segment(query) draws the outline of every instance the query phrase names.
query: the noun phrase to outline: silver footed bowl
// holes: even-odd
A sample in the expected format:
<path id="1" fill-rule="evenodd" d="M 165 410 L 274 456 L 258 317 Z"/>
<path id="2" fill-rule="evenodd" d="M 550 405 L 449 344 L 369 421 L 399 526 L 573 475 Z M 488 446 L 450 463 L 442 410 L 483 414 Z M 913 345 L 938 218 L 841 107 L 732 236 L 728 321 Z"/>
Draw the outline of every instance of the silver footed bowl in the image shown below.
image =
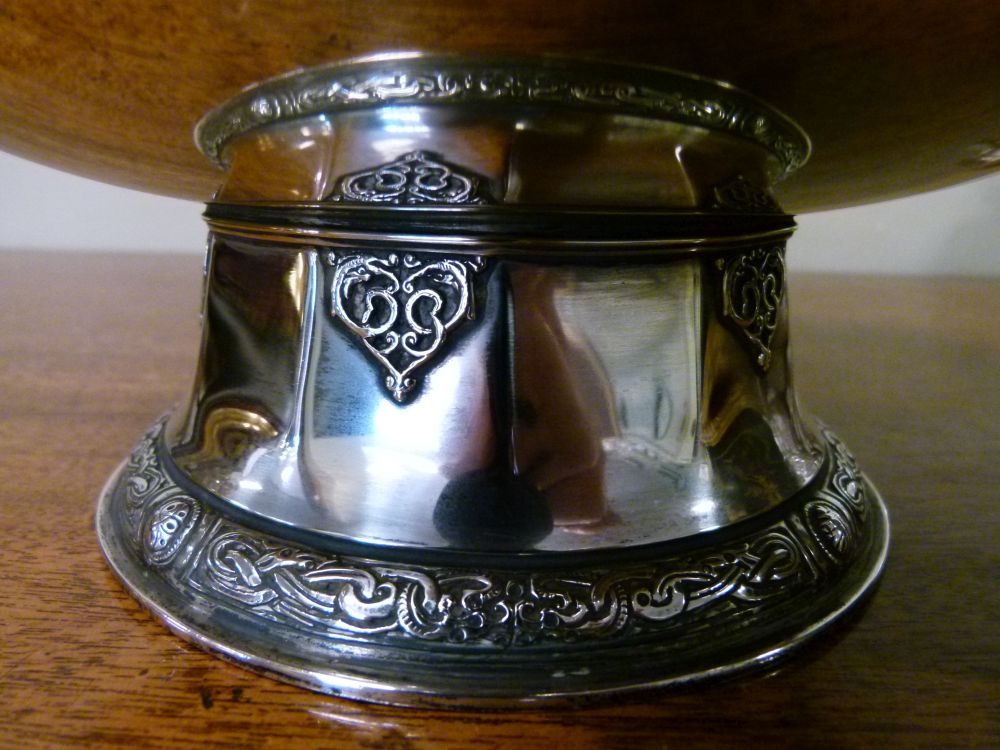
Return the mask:
<path id="1" fill-rule="evenodd" d="M 97 524 L 105 554 L 131 591 L 181 635 L 244 664 L 325 692 L 378 701 L 473 704 L 563 698 L 675 683 L 768 663 L 832 622 L 869 589 L 883 565 L 888 539 L 884 507 L 843 444 L 798 409 L 791 382 L 784 252 L 794 224 L 770 194 L 772 182 L 805 162 L 809 140 L 790 120 L 752 97 L 719 83 L 663 70 L 562 60 L 484 60 L 398 56 L 326 66 L 263 82 L 208 114 L 197 130 L 198 145 L 227 172 L 205 215 L 210 228 L 200 361 L 190 401 L 152 429 L 102 495 Z"/>

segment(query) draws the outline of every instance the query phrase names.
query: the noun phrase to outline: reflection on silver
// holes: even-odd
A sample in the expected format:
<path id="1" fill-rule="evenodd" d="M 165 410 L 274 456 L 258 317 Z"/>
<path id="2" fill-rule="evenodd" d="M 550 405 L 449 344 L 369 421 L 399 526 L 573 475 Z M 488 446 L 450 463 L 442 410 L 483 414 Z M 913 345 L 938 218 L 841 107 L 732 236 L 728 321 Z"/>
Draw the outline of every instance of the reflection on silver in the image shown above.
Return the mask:
<path id="1" fill-rule="evenodd" d="M 332 313 L 362 340 L 365 346 L 389 373 L 385 382 L 395 401 L 402 402 L 418 383 L 411 374 L 435 355 L 448 335 L 462 320 L 475 318 L 473 287 L 469 274 L 482 268 L 482 260 L 441 259 L 433 257 L 420 259 L 408 253 L 401 256 L 393 253 L 383 258 L 369 255 L 349 255 L 341 258 L 330 252 L 326 258 L 335 268 L 331 289 Z"/>
<path id="2" fill-rule="evenodd" d="M 640 546 L 705 532 L 765 512 L 799 491 L 816 475 L 822 458 L 815 438 L 802 425 L 793 403 L 761 389 L 758 370 L 744 368 L 745 345 L 723 325 L 723 283 L 708 254 L 647 264 L 557 265 L 413 252 L 395 243 L 362 251 L 346 248 L 311 266 L 292 259 L 315 251 L 259 246 L 220 234 L 213 244 L 204 358 L 223 377 L 198 382 L 188 418 L 173 421 L 168 443 L 179 466 L 192 480 L 261 520 L 291 525 L 320 539 L 427 548 L 565 551 Z M 299 328 L 295 352 L 310 352 L 295 371 L 272 359 L 291 355 L 290 332 L 274 327 L 275 318 L 254 317 L 267 283 L 254 276 L 233 277 L 233 270 L 258 265 L 300 269 L 305 275 L 274 289 L 272 314 L 314 322 Z M 239 455 L 211 444 L 222 435 L 213 426 L 236 405 L 267 423 Z M 771 351 L 772 369 L 783 377 L 784 348 Z M 699 502 L 707 496 L 717 500 L 709 513 Z"/>
<path id="3" fill-rule="evenodd" d="M 277 77 L 251 87 L 205 116 L 198 124 L 195 139 L 202 152 L 219 162 L 226 142 L 251 129 L 319 113 L 341 112 L 378 106 L 420 103 L 457 104 L 495 103 L 525 106 L 535 104 L 564 105 L 684 122 L 756 142 L 776 154 L 788 172 L 800 167 L 808 158 L 810 147 L 807 136 L 787 117 L 734 87 L 668 70 L 549 58 L 543 60 L 473 59 L 406 55 L 320 66 Z"/>
<path id="4" fill-rule="evenodd" d="M 388 702 L 538 700 L 684 682 L 768 663 L 828 625 L 870 589 L 885 560 L 888 530 L 884 507 L 840 441 L 800 415 L 790 377 L 783 251 L 794 222 L 774 204 L 769 185 L 806 159 L 809 141 L 787 118 L 730 87 L 668 71 L 597 63 L 391 56 L 301 71 L 251 88 L 201 121 L 198 138 L 205 152 L 232 165 L 208 213 L 213 233 L 206 268 L 201 356 L 189 403 L 149 434 L 105 489 L 96 517 L 102 549 L 130 590 L 181 635 L 236 661 L 325 692 Z"/>

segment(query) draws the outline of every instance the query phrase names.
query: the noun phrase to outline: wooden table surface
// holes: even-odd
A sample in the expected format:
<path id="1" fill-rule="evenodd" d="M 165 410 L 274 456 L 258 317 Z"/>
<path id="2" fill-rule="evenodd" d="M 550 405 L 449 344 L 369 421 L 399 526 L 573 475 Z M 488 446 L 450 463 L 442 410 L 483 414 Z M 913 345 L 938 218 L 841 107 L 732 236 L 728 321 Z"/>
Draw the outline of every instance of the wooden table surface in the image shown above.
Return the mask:
<path id="1" fill-rule="evenodd" d="M 198 342 L 199 257 L 0 253 L 0 561 L 5 574 L 0 590 L 0 747 L 392 748 L 785 747 L 988 747 L 1000 744 L 1000 631 L 998 490 L 1000 475 L 1000 281 L 879 279 L 826 276 L 791 278 L 794 355 L 800 399 L 846 440 L 890 504 L 894 539 L 887 571 L 873 600 L 851 622 L 770 674 L 564 710 L 454 713 L 368 706 L 313 694 L 240 670 L 180 642 L 134 603 L 103 563 L 92 527 L 95 498 L 104 480 L 154 418 L 186 393 Z"/>

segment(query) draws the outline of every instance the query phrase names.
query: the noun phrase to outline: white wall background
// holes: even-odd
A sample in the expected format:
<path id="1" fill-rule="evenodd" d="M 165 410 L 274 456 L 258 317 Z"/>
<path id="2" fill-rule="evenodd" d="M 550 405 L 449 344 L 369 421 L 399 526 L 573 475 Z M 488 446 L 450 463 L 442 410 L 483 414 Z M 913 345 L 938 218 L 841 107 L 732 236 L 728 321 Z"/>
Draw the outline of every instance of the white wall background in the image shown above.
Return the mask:
<path id="1" fill-rule="evenodd" d="M 920 275 L 1000 275 L 1000 173 L 976 181 L 938 191 L 872 205 L 799 216 L 799 229 L 790 246 L 788 258 L 791 271 L 826 271 Z M 200 218 L 201 204 L 119 188 L 55 170 L 0 152 L 0 250 L 66 250 L 132 252 L 203 252 L 205 231 Z"/>

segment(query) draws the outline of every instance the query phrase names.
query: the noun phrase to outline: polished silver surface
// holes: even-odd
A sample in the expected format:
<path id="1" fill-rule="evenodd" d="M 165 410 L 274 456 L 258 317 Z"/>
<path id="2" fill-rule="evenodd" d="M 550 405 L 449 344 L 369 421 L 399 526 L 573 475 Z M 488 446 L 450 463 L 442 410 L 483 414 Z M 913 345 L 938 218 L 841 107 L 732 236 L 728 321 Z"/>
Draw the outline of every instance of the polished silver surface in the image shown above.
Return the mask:
<path id="1" fill-rule="evenodd" d="M 765 269 L 781 268 L 782 244 L 728 251 L 721 270 L 711 254 L 642 264 L 556 265 L 411 253 L 405 249 L 324 251 L 250 242 L 216 234 L 208 269 L 202 362 L 191 405 L 172 422 L 169 440 L 173 458 L 192 481 L 261 519 L 329 539 L 414 548 L 526 551 L 566 551 L 640 546 L 716 529 L 766 511 L 800 490 L 820 468 L 818 441 L 803 428 L 788 380 L 783 282 Z"/>
<path id="2" fill-rule="evenodd" d="M 376 233 L 343 227 L 317 226 L 290 223 L 272 224 L 267 221 L 271 215 L 290 210 L 286 204 L 252 204 L 251 211 L 268 214 L 260 221 L 234 220 L 225 216 L 239 209 L 246 210 L 246 205 L 212 203 L 206 213 L 206 221 L 210 229 L 227 237 L 268 242 L 276 241 L 319 249 L 326 249 L 347 246 L 352 248 L 402 246 L 415 251 L 440 254 L 456 254 L 566 263 L 569 259 L 588 262 L 605 260 L 609 256 L 624 261 L 644 261 L 653 253 L 662 258 L 691 256 L 704 250 L 722 251 L 755 243 L 784 242 L 793 232 L 795 221 L 781 213 L 782 223 L 770 226 L 757 224 L 744 226 L 735 233 L 701 232 L 697 229 L 667 237 L 630 236 L 625 238 L 606 237 L 574 238 L 520 236 L 502 232 L 502 224 L 495 229 L 496 236 L 486 242 L 470 224 L 474 214 L 462 216 L 466 220 L 449 227 L 450 231 L 433 234 L 419 233 L 418 227 L 395 226 Z M 572 212 L 555 213 L 561 223 L 572 223 L 575 218 L 594 218 Z M 610 214 L 608 219 L 620 223 L 629 219 L 629 214 Z M 321 205 L 306 204 L 295 208 L 322 211 Z M 484 223 L 495 216 L 483 216 Z"/>
<path id="3" fill-rule="evenodd" d="M 762 101 L 728 84 L 667 69 L 550 57 L 530 59 L 457 57 L 406 54 L 380 56 L 299 70 L 252 86 L 203 117 L 194 137 L 201 151 L 221 164 L 226 143 L 248 131 L 291 120 L 300 121 L 311 115 L 410 104 L 457 105 L 463 108 L 504 105 L 525 106 L 542 105 L 644 117 L 697 126 L 758 143 L 777 156 L 785 170 L 792 171 L 806 162 L 811 148 L 807 135 L 792 121 Z"/>
<path id="4" fill-rule="evenodd" d="M 822 431 L 825 461 L 822 475 L 775 516 L 725 536 L 709 535 L 695 548 L 682 553 L 662 545 L 630 558 L 591 557 L 568 568 L 548 560 L 512 569 L 504 558 L 442 566 L 420 561 L 399 562 L 324 553 L 262 533 L 225 518 L 170 477 L 161 424 L 155 425 L 104 490 L 96 520 L 102 546 L 113 568 L 138 598 L 181 636 L 241 664 L 326 693 L 386 703 L 464 705 L 547 701 L 689 682 L 771 664 L 839 618 L 870 589 L 885 563 L 889 531 L 883 504 L 844 446 L 829 431 Z"/>
<path id="5" fill-rule="evenodd" d="M 407 57 L 322 66 L 260 84 L 205 117 L 199 126 L 199 144 L 228 170 L 216 199 L 223 201 L 318 201 L 444 205 L 467 204 L 717 208 L 755 211 L 770 200 L 770 184 L 802 164 L 809 154 L 809 140 L 791 121 L 752 97 L 715 82 L 649 68 L 548 59 L 499 62 Z M 447 172 L 450 188 L 413 191 L 417 183 Z"/>
<path id="6" fill-rule="evenodd" d="M 806 160 L 809 140 L 786 117 L 731 87 L 667 70 L 546 59 L 525 61 L 393 56 L 304 70 L 255 86 L 206 116 L 197 140 L 228 172 L 206 215 L 211 232 L 205 278 L 201 355 L 189 402 L 153 428 L 105 490 L 96 519 L 102 548 L 126 587 L 179 634 L 230 659 L 323 692 L 391 703 L 494 704 L 564 698 L 681 683 L 769 663 L 830 624 L 869 590 L 884 564 L 889 531 L 883 504 L 840 441 L 799 413 L 790 369 L 785 244 L 795 225 L 773 199 L 771 183 Z"/>
<path id="7" fill-rule="evenodd" d="M 548 107 L 538 104 L 470 112 L 468 105 L 443 107 L 420 104 L 394 104 L 388 108 L 316 114 L 302 120 L 279 122 L 245 133 L 227 145 L 229 168 L 217 199 L 224 201 L 328 201 L 355 203 L 371 202 L 377 192 L 356 192 L 345 202 L 344 187 L 358 180 L 388 179 L 398 183 L 406 157 L 416 155 L 427 161 L 447 166 L 455 182 L 476 185 L 470 201 L 461 201 L 461 189 L 449 199 L 446 192 L 424 193 L 422 204 L 443 206 L 467 203 L 532 206 L 585 206 L 726 208 L 737 174 L 757 192 L 769 195 L 769 185 L 784 174 L 780 158 L 757 142 L 715 133 L 705 128 L 655 118 Z M 757 210 L 756 205 L 743 203 L 740 210 Z"/>

